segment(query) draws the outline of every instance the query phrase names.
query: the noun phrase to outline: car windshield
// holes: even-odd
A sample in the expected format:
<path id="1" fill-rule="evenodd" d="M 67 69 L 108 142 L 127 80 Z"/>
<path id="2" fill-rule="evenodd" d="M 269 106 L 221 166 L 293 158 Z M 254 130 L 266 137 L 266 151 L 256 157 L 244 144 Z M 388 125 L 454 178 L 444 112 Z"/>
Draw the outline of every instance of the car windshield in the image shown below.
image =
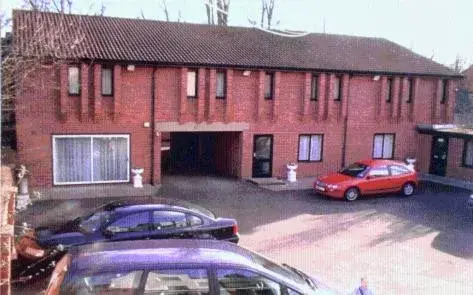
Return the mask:
<path id="1" fill-rule="evenodd" d="M 368 166 L 364 164 L 358 163 L 354 163 L 341 170 L 339 173 L 341 173 L 341 174 L 353 177 L 363 177 L 365 172 L 367 171 Z"/>
<path id="2" fill-rule="evenodd" d="M 80 230 L 84 232 L 89 233 L 97 231 L 100 227 L 102 223 L 107 222 L 110 218 L 111 213 L 108 211 L 100 211 L 92 214 L 82 219 L 79 225 Z"/>

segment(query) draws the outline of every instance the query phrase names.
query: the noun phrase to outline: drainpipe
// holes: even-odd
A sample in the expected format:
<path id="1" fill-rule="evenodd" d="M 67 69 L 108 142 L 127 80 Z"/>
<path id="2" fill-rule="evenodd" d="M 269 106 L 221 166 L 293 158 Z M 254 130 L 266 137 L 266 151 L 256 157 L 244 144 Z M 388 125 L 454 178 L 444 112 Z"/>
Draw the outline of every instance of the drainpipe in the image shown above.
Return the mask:
<path id="1" fill-rule="evenodd" d="M 155 144 L 156 136 L 155 131 L 156 133 L 155 126 L 155 103 L 156 105 L 155 88 L 156 90 L 155 80 L 157 68 L 153 67 L 152 75 L 151 88 L 151 127 L 150 125 L 151 133 L 151 185 L 155 185 L 154 161 L 155 159 Z"/>
<path id="2" fill-rule="evenodd" d="M 351 73 L 348 77 L 348 84 L 346 98 L 345 97 L 346 101 L 347 99 L 346 106 L 347 109 L 345 118 L 343 118 L 343 133 L 342 148 L 341 163 L 341 167 L 344 168 L 345 167 L 346 159 L 346 151 L 347 137 L 348 127 L 347 129 L 348 122 L 349 106 L 350 88 L 350 84 L 349 82 L 351 78 L 352 74 Z M 343 114 L 343 109 L 342 112 Z"/>

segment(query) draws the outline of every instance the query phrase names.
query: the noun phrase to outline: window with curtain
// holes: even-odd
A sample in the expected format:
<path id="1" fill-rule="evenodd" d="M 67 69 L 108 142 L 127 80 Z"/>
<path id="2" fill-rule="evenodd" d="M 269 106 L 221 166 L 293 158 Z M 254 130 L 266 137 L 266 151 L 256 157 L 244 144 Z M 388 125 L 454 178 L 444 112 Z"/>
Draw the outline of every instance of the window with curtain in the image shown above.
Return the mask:
<path id="1" fill-rule="evenodd" d="M 216 81 L 216 97 L 220 99 L 224 99 L 226 95 L 225 96 L 226 86 L 226 81 L 225 72 L 221 71 L 218 71 L 216 75 L 217 80 Z"/>
<path id="2" fill-rule="evenodd" d="M 84 136 L 80 135 L 76 136 L 53 136 L 53 162 L 54 184 L 100 183 L 107 182 L 125 182 L 129 181 L 129 135 L 115 135 L 111 136 L 101 135 Z"/>
<path id="3" fill-rule="evenodd" d="M 69 95 L 79 95 L 80 93 L 80 75 L 79 66 L 75 65 L 73 66 L 69 66 L 68 71 L 68 89 Z"/>
<path id="4" fill-rule="evenodd" d="M 394 146 L 394 134 L 376 134 L 374 135 L 373 146 L 373 156 L 372 154 L 373 159 L 391 159 L 393 158 Z"/>
<path id="5" fill-rule="evenodd" d="M 300 135 L 299 140 L 299 144 L 298 161 L 305 161 L 314 162 L 321 161 L 322 159 L 323 135 L 317 134 L 313 135 Z"/>
<path id="6" fill-rule="evenodd" d="M 341 90 L 342 85 L 341 82 L 341 78 L 340 76 L 336 76 L 334 80 L 334 88 L 333 90 L 334 100 L 341 100 L 342 92 L 342 88 Z"/>
<path id="7" fill-rule="evenodd" d="M 411 103 L 413 99 L 413 79 L 411 78 L 408 79 L 408 83 L 407 92 L 408 92 L 406 97 L 407 97 L 406 101 L 407 103 Z"/>
<path id="8" fill-rule="evenodd" d="M 386 96 L 385 98 L 386 102 L 391 102 L 392 96 L 392 86 L 393 82 L 392 78 L 388 78 L 387 80 L 386 89 Z"/>
<path id="9" fill-rule="evenodd" d="M 110 67 L 102 67 L 102 95 L 107 96 L 112 96 L 113 94 L 113 69 Z"/>
<path id="10" fill-rule="evenodd" d="M 311 95 L 310 99 L 315 101 L 316 99 L 317 101 L 318 84 L 318 77 L 317 75 L 313 75 L 311 81 Z"/>
<path id="11" fill-rule="evenodd" d="M 187 97 L 190 98 L 196 98 L 197 94 L 197 71 L 195 70 L 188 70 L 187 77 Z"/>
<path id="12" fill-rule="evenodd" d="M 273 97 L 274 77 L 273 73 L 266 73 L 265 76 L 265 99 L 271 100 Z"/>
<path id="13" fill-rule="evenodd" d="M 447 101 L 448 97 L 448 81 L 446 80 L 442 80 L 441 91 L 441 99 L 440 103 L 444 104 Z"/>
<path id="14" fill-rule="evenodd" d="M 463 154 L 463 163 L 462 163 L 464 167 L 473 168 L 473 139 L 469 139 L 471 140 L 465 140 Z"/>

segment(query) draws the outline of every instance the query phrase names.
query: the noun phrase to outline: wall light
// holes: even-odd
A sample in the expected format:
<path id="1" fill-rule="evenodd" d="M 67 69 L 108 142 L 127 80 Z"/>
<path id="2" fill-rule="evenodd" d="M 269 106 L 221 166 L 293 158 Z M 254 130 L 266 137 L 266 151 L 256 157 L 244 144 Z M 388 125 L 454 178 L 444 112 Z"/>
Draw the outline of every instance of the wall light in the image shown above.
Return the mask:
<path id="1" fill-rule="evenodd" d="M 243 73 L 243 76 L 249 76 L 251 73 L 251 71 L 247 70 L 246 69 Z"/>
<path id="2" fill-rule="evenodd" d="M 127 66 L 127 71 L 134 71 L 135 69 L 135 65 L 131 64 Z"/>
<path id="3" fill-rule="evenodd" d="M 381 78 L 380 77 L 379 75 L 375 75 L 374 77 L 373 75 L 373 81 L 377 81 Z"/>

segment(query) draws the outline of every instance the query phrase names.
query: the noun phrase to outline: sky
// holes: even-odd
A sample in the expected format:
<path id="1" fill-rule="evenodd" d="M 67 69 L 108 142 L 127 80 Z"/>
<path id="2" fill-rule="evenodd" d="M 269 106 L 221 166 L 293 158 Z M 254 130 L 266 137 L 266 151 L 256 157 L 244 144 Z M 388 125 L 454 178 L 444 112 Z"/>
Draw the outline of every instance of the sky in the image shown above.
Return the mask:
<path id="1" fill-rule="evenodd" d="M 313 0 L 275 0 L 276 4 L 273 15 L 274 23 L 279 22 L 278 28 L 316 32 L 324 32 L 332 34 L 338 34 L 386 38 L 440 63 L 447 65 L 452 64 L 458 55 L 465 60 L 467 65 L 473 62 L 473 0 Z M 105 15 L 132 18 L 140 17 L 142 12 L 146 19 L 166 20 L 161 4 L 163 0 L 74 0 L 73 13 L 93 13 L 100 10 L 101 4 L 105 5 Z M 166 0 L 171 21 L 177 21 L 179 12 L 183 21 L 195 23 L 207 23 L 204 0 Z M 229 25 L 236 26 L 250 26 L 248 19 L 260 20 L 261 0 L 230 0 Z M 12 8 L 20 8 L 23 0 L 0 0 L 0 11 L 8 17 Z"/>

